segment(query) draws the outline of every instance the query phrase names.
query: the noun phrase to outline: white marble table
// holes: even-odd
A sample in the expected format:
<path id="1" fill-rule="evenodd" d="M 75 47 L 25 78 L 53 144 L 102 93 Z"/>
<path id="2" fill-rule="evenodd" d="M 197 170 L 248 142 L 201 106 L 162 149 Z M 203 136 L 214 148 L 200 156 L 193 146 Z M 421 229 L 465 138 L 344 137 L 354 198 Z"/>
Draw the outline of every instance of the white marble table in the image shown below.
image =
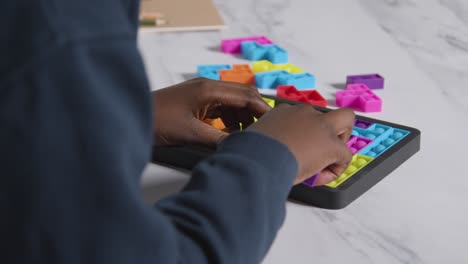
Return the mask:
<path id="1" fill-rule="evenodd" d="M 220 38 L 262 34 L 267 35 L 289 51 L 291 62 L 316 75 L 318 90 L 328 99 L 332 99 L 336 89 L 332 84 L 343 83 L 346 74 L 376 72 L 386 76 L 386 89 L 377 93 L 384 99 L 384 111 L 370 116 L 419 128 L 422 132 L 422 150 L 373 188 L 345 209 L 337 211 L 324 210 L 288 202 L 286 221 L 264 262 L 266 263 L 468 263 L 468 179 L 464 165 L 468 142 L 468 2 L 464 0 L 366 0 L 358 1 L 336 0 L 265 0 L 261 1 L 251 0 L 222 1 L 218 0 L 217 4 L 230 29 L 222 32 L 145 34 L 140 36 L 140 45 L 153 88 L 156 89 L 182 81 L 193 76 L 197 64 L 246 62 L 242 59 L 220 53 L 218 47 Z M 145 197 L 148 202 L 152 202 L 181 188 L 189 177 L 187 173 L 154 165 L 149 165 L 142 182 Z"/>

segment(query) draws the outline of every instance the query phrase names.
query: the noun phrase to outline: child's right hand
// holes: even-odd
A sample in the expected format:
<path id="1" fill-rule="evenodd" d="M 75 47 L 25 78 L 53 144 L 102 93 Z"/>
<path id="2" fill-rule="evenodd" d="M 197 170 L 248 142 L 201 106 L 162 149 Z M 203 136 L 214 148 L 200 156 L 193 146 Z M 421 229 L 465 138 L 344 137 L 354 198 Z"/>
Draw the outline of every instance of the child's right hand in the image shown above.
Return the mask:
<path id="1" fill-rule="evenodd" d="M 346 109 L 341 109 L 325 113 L 320 112 L 307 105 L 282 105 L 269 111 L 261 117 L 258 121 L 246 129 L 265 134 L 287 145 L 296 158 L 299 166 L 299 174 L 294 183 L 296 184 L 300 183 L 318 172 L 321 172 L 316 184 L 321 185 L 325 184 L 337 178 L 347 167 L 352 158 L 352 154 L 346 145 L 346 143 L 351 134 L 355 117 L 353 111 Z"/>

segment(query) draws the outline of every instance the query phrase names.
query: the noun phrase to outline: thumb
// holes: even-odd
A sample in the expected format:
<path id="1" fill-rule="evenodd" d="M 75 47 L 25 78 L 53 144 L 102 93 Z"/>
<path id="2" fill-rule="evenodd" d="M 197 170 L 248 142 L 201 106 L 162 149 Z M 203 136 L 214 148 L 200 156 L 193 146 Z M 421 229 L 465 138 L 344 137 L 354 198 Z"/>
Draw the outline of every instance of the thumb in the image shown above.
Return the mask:
<path id="1" fill-rule="evenodd" d="M 329 183 L 334 180 L 338 178 L 340 174 L 336 174 L 331 170 L 327 168 L 323 170 L 322 170 L 319 175 L 318 178 L 315 183 L 316 186 L 324 185 Z"/>

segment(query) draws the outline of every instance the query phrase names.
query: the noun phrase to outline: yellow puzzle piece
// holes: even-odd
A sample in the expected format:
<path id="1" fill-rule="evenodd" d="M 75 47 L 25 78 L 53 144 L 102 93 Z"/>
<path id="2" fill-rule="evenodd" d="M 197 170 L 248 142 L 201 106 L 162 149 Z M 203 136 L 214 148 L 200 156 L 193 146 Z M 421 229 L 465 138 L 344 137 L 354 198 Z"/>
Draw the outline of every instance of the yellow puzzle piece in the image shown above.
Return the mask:
<path id="1" fill-rule="evenodd" d="M 344 173 L 341 174 L 338 178 L 331 182 L 325 185 L 334 188 L 338 187 L 339 185 L 355 174 L 373 160 L 371 157 L 359 154 L 357 154 L 353 156 L 351 163 L 347 168 Z"/>
<path id="2" fill-rule="evenodd" d="M 276 64 L 274 64 L 267 60 L 261 60 L 259 61 L 253 62 L 252 67 L 253 72 L 255 73 L 266 72 L 270 71 L 283 70 L 289 73 L 294 73 L 292 74 L 305 72 L 304 70 L 290 63 Z"/>

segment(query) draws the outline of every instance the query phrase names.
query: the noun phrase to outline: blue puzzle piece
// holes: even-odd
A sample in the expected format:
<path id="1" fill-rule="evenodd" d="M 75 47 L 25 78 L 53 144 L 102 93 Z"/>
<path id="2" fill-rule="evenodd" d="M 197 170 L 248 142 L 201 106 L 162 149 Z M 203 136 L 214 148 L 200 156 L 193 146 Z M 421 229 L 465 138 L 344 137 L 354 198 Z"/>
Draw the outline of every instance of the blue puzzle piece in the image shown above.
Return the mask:
<path id="1" fill-rule="evenodd" d="M 392 127 L 379 124 L 374 124 L 367 128 L 368 129 L 363 129 L 358 127 L 354 127 L 352 134 L 358 136 L 368 138 L 373 140 L 372 143 L 367 146 L 358 152 L 359 154 L 366 155 L 370 157 L 375 158 L 379 156 L 409 134 L 409 131 L 398 129 Z"/>
<path id="2" fill-rule="evenodd" d="M 261 60 L 266 57 L 267 52 L 270 45 L 260 45 L 255 42 L 250 41 L 246 42 L 242 42 L 241 44 L 241 48 L 242 56 L 247 59 L 255 61 L 260 60 Z"/>
<path id="3" fill-rule="evenodd" d="M 308 73 L 297 73 L 299 74 L 294 74 L 282 75 L 278 77 L 278 83 L 281 85 L 291 85 L 295 86 L 297 90 L 309 90 L 315 88 L 315 77 L 312 75 Z"/>
<path id="4" fill-rule="evenodd" d="M 275 89 L 278 84 L 278 79 L 280 76 L 287 75 L 288 73 L 284 71 L 280 70 L 278 71 L 272 71 L 259 73 L 255 74 L 255 83 L 256 87 L 261 88 L 266 88 Z"/>
<path id="5" fill-rule="evenodd" d="M 263 60 L 267 60 L 275 64 L 282 63 L 288 63 L 288 55 L 287 51 L 275 44 L 261 45 L 256 42 L 252 41 L 248 41 L 246 42 L 242 42 L 241 47 L 242 54 L 244 58 L 254 61 Z"/>
<path id="6" fill-rule="evenodd" d="M 392 128 L 390 135 L 386 133 L 381 136 L 371 144 L 371 148 L 365 153 L 363 152 L 364 155 L 367 155 L 373 157 L 377 157 L 390 148 L 402 139 L 407 135 L 409 134 L 409 132 L 405 130 Z"/>
<path id="7" fill-rule="evenodd" d="M 271 45 L 268 50 L 266 55 L 266 59 L 275 64 L 283 63 L 287 63 L 288 61 L 288 55 L 287 51 L 277 45 Z"/>
<path id="8" fill-rule="evenodd" d="M 228 70 L 231 69 L 231 66 L 227 64 L 215 64 L 213 65 L 198 65 L 197 69 L 197 73 L 198 77 L 202 77 L 215 80 L 220 80 L 219 70 L 224 70 L 224 69 Z"/>
<path id="9" fill-rule="evenodd" d="M 310 89 L 314 89 L 315 85 L 315 77 L 308 73 L 300 73 L 294 74 L 281 70 L 277 71 L 263 72 L 255 74 L 255 85 L 259 88 L 266 88 L 275 89 L 279 85 L 293 85 L 299 90 Z"/>

